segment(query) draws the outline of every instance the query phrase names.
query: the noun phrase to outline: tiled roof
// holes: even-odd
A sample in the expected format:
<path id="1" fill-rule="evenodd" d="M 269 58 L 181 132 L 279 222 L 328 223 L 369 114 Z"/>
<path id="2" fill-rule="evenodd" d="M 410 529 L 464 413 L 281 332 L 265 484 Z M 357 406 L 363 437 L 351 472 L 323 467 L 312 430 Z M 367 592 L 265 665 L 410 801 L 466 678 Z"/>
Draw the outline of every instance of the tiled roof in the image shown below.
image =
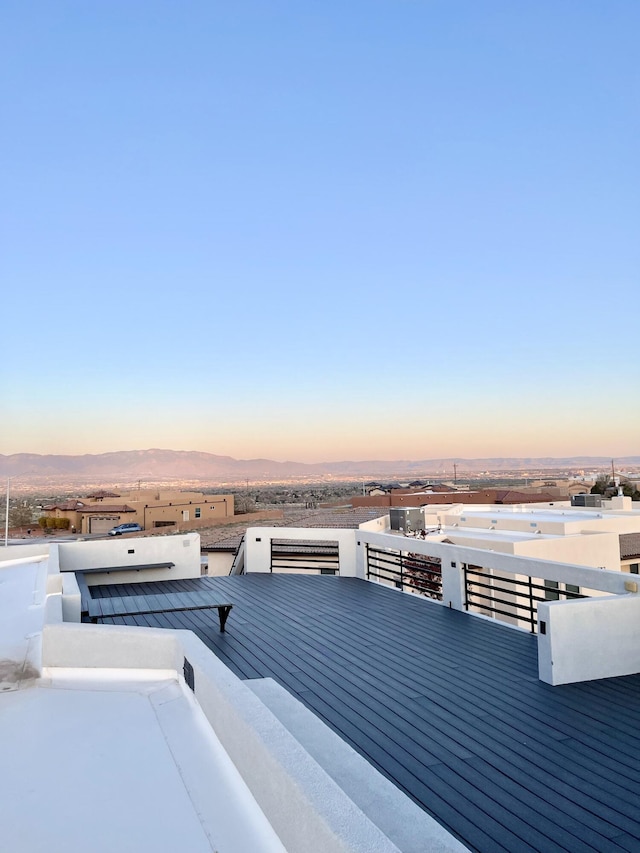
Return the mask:
<path id="1" fill-rule="evenodd" d="M 52 511 L 57 509 L 61 511 L 80 511 L 84 509 L 86 505 L 82 502 L 77 500 L 71 500 L 63 503 L 48 505 L 43 507 L 43 511 Z"/>
<path id="2" fill-rule="evenodd" d="M 251 574 L 241 576 L 92 588 L 93 596 L 204 589 L 235 604 L 223 635 L 217 628 L 217 612 L 165 613 L 160 616 L 119 617 L 105 622 L 192 629 L 241 679 L 273 678 L 319 717 L 377 769 L 476 853 L 605 853 L 640 850 L 640 734 L 640 675 L 552 687 L 538 680 L 535 636 L 386 587 L 353 578 L 303 575 Z"/>
<path id="3" fill-rule="evenodd" d="M 135 512 L 135 510 L 125 504 L 118 505 L 97 503 L 99 504 L 88 504 L 78 500 L 72 500 L 64 503 L 49 505 L 42 508 L 46 511 L 52 511 L 57 509 L 61 511 L 76 511 L 84 514 L 91 513 L 112 513 Z"/>
<path id="4" fill-rule="evenodd" d="M 230 535 L 225 528 L 210 528 L 201 531 L 201 546 L 204 551 L 236 551 L 248 527 L 301 527 L 324 528 L 355 529 L 361 524 L 379 517 L 385 514 L 384 509 L 364 507 L 339 510 L 323 510 L 301 511 L 293 518 L 289 516 L 283 519 L 272 520 L 266 520 L 244 524 L 240 522 L 241 516 L 237 517 L 240 524 L 234 524 L 234 532 Z"/>
<path id="5" fill-rule="evenodd" d="M 135 512 L 135 510 L 125 504 L 118 505 L 112 504 L 90 504 L 88 505 L 84 505 L 80 510 L 83 514 L 90 513 L 118 513 Z"/>
<path id="6" fill-rule="evenodd" d="M 640 533 L 631 533 L 627 534 L 620 534 L 619 538 L 621 559 L 627 559 L 633 557 L 640 557 Z"/>
<path id="7" fill-rule="evenodd" d="M 496 503 L 530 503 L 545 502 L 552 503 L 558 501 L 557 497 L 545 492 L 536 493 L 530 492 L 521 492 L 514 490 L 505 490 L 496 492 Z"/>

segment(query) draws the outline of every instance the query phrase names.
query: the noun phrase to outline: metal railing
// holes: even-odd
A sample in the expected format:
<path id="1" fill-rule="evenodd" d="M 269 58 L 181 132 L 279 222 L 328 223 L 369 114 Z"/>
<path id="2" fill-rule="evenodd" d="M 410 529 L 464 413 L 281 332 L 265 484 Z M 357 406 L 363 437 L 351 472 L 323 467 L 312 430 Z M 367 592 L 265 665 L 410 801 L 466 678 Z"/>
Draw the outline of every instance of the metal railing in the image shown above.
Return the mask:
<path id="1" fill-rule="evenodd" d="M 522 622 L 529 626 L 531 633 L 537 633 L 537 622 L 536 603 L 559 599 L 563 600 L 585 598 L 575 586 L 575 590 L 561 587 L 558 583 L 530 576 L 523 581 L 514 576 L 508 577 L 480 567 L 463 564 L 465 591 L 465 609 L 477 608 L 481 613 L 503 621 Z"/>
<path id="2" fill-rule="evenodd" d="M 229 573 L 229 575 L 240 575 L 245 573 L 245 535 L 243 535 L 237 550 L 236 551 Z"/>
<path id="3" fill-rule="evenodd" d="M 436 600 L 442 600 L 442 585 L 441 562 L 439 558 L 419 554 L 411 552 L 395 551 L 377 548 L 367 543 L 366 548 L 366 578 L 393 584 L 400 589 L 415 592 Z"/>
<path id="4" fill-rule="evenodd" d="M 314 571 L 324 574 L 339 574 L 340 563 L 338 542 L 319 540 L 315 542 L 292 540 L 283 540 L 271 539 L 270 572 L 287 572 Z"/>

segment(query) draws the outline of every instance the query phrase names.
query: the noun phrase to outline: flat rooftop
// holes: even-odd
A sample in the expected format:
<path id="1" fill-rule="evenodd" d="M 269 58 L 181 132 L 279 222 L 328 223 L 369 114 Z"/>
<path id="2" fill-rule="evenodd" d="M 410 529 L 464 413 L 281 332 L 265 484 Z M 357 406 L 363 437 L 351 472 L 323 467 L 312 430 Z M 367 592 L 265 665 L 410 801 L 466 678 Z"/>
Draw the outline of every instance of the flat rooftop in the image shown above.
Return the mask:
<path id="1" fill-rule="evenodd" d="M 88 849 L 97 853 L 152 850 L 156 853 L 209 853 L 213 851 L 285 853 L 284 848 L 204 718 L 200 707 L 168 672 L 164 679 L 159 671 L 123 670 L 70 670 L 44 676 L 31 686 L 0 695 L 0 752 L 3 761 L 0 782 L 1 849 L 11 853 L 66 853 Z"/>
<path id="2" fill-rule="evenodd" d="M 429 541 L 430 537 L 437 542 L 443 539 L 449 540 L 454 544 L 464 544 L 464 540 L 483 540 L 497 542 L 523 542 L 533 540 L 555 540 L 560 537 L 556 534 L 548 534 L 538 533 L 534 530 L 526 531 L 518 531 L 503 529 L 488 529 L 484 527 L 474 527 L 465 525 L 461 527 L 443 526 L 438 533 L 428 532 L 425 541 Z M 390 530 L 385 533 L 402 537 L 410 542 L 412 537 L 406 537 L 403 531 Z"/>
<path id="3" fill-rule="evenodd" d="M 99 586 L 91 589 L 95 597 L 203 589 L 234 604 L 225 632 L 220 634 L 216 610 L 107 618 L 103 622 L 191 629 L 241 679 L 273 678 L 463 843 L 479 853 L 608 853 L 640 850 L 640 675 L 553 687 L 538 680 L 536 639 L 532 635 L 383 586 L 352 578 L 314 575 L 252 574 L 241 576 Z"/>
<path id="4" fill-rule="evenodd" d="M 576 511 L 568 507 L 545 510 L 538 509 L 529 511 L 520 509 L 510 510 L 505 508 L 476 511 L 465 507 L 463 511 L 457 514 L 466 517 L 489 519 L 496 518 L 542 522 L 546 521 L 567 522 L 585 522 L 602 519 L 603 512 L 585 512 Z M 607 513 L 606 517 L 610 518 L 615 514 Z"/>

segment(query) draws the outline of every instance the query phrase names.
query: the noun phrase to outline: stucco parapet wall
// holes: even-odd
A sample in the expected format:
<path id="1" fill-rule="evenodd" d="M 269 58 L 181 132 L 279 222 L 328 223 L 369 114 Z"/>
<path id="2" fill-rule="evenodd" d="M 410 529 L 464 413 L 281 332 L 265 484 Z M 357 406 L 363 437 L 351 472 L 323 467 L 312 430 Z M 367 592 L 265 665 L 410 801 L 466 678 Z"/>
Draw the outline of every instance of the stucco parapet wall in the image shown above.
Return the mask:
<path id="1" fill-rule="evenodd" d="M 247 529 L 245 536 L 245 572 L 271 572 L 271 540 L 317 541 L 321 542 L 332 541 L 338 541 L 340 575 L 353 576 L 357 573 L 356 564 L 355 535 L 357 531 L 351 528 L 279 527 L 256 527 Z"/>
<path id="2" fill-rule="evenodd" d="M 45 626 L 43 638 L 43 663 L 50 675 L 55 669 L 86 668 L 174 671 L 181 675 L 184 659 L 188 660 L 194 675 L 194 694 L 210 725 L 289 853 L 400 853 L 400 849 L 364 814 L 258 697 L 238 678 L 191 632 L 121 626 L 59 624 Z"/>
<path id="3" fill-rule="evenodd" d="M 9 563 L 14 564 L 20 561 L 35 561 L 47 559 L 51 547 L 53 543 L 35 543 L 26 545 L 11 545 L 5 548 L 0 546 L 0 570 L 4 563 Z"/>
<path id="4" fill-rule="evenodd" d="M 175 632 L 162 629 L 140 628 L 125 626 L 108 626 L 77 623 L 47 624 L 43 630 L 42 653 L 42 663 L 44 667 L 63 668 L 153 669 L 179 671 L 182 667 L 181 643 Z"/>
<path id="5" fill-rule="evenodd" d="M 200 577 L 200 537 L 196 532 L 159 539 L 145 536 L 135 537 L 112 537 L 107 540 L 100 539 L 57 544 L 61 571 L 75 571 L 92 570 L 89 583 L 113 582 L 113 576 L 101 575 L 95 571 L 101 568 L 107 569 L 119 566 L 140 567 L 140 570 L 124 571 L 118 573 L 119 583 L 166 579 L 168 575 L 165 570 L 146 570 L 143 579 L 139 573 L 145 566 L 169 562 L 174 562 L 170 575 L 172 579 Z"/>
<path id="6" fill-rule="evenodd" d="M 559 685 L 640 673 L 640 647 L 638 643 L 638 625 L 640 621 L 640 596 L 636 594 L 540 603 L 538 607 L 538 623 L 544 628 L 538 632 L 538 659 L 540 680 L 553 685 Z"/>
<path id="7" fill-rule="evenodd" d="M 195 695 L 211 725 L 289 853 L 400 853 L 399 848 L 376 827 L 318 764 L 261 700 L 190 632 L 177 632 L 184 636 L 183 650 L 194 670 Z"/>
<path id="8" fill-rule="evenodd" d="M 61 621 L 61 594 L 52 585 L 52 593 L 48 593 L 48 563 L 46 558 L 26 558 L 3 564 L 0 569 L 0 692 L 19 689 L 34 678 L 38 678 L 41 670 L 41 635 L 46 619 Z"/>

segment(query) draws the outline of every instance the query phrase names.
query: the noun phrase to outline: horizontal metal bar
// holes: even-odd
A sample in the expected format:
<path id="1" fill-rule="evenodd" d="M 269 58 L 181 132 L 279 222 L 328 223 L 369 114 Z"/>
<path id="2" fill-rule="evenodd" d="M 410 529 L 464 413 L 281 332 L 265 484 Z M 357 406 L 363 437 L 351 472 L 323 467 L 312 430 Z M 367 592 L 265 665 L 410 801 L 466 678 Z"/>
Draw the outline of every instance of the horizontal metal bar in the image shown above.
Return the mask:
<path id="1" fill-rule="evenodd" d="M 512 579 L 470 571 L 466 571 L 466 575 L 469 583 L 471 583 L 475 586 L 491 586 L 491 588 L 499 588 L 498 583 L 524 587 L 528 591 L 532 589 L 537 591 L 559 593 L 574 598 L 582 598 L 589 597 L 579 593 L 575 593 L 556 587 L 549 586 L 543 583 L 537 583 L 526 581 L 522 581 L 515 578 Z M 492 584 L 483 584 L 482 581 L 487 581 L 488 579 L 493 580 Z"/>
<path id="2" fill-rule="evenodd" d="M 526 618 L 490 605 L 485 605 L 473 602 L 469 602 L 470 605 L 484 609 L 494 613 L 499 613 L 505 616 L 531 623 L 532 622 L 536 623 L 537 619 L 534 611 L 530 611 L 530 618 Z"/>

